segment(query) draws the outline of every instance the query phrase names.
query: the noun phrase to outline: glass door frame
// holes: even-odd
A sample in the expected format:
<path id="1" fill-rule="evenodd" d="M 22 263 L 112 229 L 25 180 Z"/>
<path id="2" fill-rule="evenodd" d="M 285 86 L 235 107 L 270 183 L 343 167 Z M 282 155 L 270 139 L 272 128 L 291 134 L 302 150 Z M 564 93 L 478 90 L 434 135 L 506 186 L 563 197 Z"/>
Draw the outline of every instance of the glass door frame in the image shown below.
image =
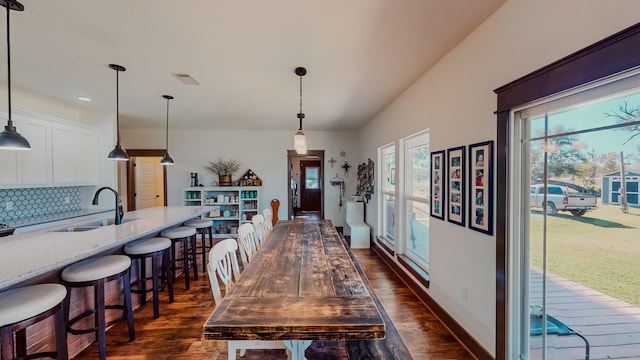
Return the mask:
<path id="1" fill-rule="evenodd" d="M 523 326 L 513 310 L 521 306 L 514 297 L 514 285 L 518 281 L 512 277 L 519 273 L 517 267 L 523 265 L 513 257 L 521 252 L 514 252 L 522 227 L 514 220 L 524 204 L 515 202 L 512 191 L 517 188 L 516 182 L 521 180 L 513 174 L 514 168 L 514 149 L 518 145 L 513 137 L 513 115 L 515 109 L 545 98 L 631 69 L 640 68 L 640 23 L 632 26 L 534 72 L 494 90 L 497 95 L 496 154 L 496 299 L 496 333 L 495 356 L 496 360 L 517 359 L 517 352 L 513 352 L 521 342 L 513 335 L 516 328 Z"/>

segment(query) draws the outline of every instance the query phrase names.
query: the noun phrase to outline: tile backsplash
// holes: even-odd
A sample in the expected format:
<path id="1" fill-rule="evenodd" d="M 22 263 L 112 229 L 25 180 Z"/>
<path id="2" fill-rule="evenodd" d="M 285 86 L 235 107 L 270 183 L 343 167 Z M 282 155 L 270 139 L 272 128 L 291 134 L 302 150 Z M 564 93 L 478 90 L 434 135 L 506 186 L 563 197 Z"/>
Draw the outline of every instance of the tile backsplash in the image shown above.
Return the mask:
<path id="1" fill-rule="evenodd" d="M 81 193 L 79 185 L 69 187 L 26 188 L 20 189 L 0 189 L 0 222 L 5 222 L 9 220 L 16 220 L 30 217 L 39 216 L 81 209 Z"/>

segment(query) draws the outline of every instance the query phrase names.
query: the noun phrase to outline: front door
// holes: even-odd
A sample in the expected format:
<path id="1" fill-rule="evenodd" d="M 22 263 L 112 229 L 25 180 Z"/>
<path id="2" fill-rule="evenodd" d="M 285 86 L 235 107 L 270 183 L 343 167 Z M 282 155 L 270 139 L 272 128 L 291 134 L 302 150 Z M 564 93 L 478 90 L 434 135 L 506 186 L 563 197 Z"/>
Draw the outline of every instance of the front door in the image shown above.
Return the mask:
<path id="1" fill-rule="evenodd" d="M 300 210 L 308 212 L 320 212 L 321 208 L 320 177 L 320 161 L 305 161 L 300 162 L 301 185 L 300 190 Z"/>
<path id="2" fill-rule="evenodd" d="M 310 150 L 304 155 L 300 155 L 294 150 L 287 150 L 288 167 L 288 175 L 287 179 L 288 195 L 288 219 L 302 218 L 307 219 L 324 219 L 324 171 L 323 167 L 324 159 L 324 150 Z"/>

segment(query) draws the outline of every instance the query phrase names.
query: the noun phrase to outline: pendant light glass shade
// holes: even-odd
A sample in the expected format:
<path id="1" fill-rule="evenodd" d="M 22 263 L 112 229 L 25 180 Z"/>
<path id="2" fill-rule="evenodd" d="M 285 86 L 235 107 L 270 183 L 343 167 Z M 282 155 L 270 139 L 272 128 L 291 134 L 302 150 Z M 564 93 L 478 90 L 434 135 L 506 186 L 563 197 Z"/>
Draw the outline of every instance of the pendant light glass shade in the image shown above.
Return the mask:
<path id="1" fill-rule="evenodd" d="M 0 4 L 6 8 L 6 20 L 7 52 L 7 70 L 8 68 L 7 79 L 8 105 L 8 117 L 7 124 L 4 129 L 0 134 L 0 149 L 7 150 L 30 150 L 31 148 L 30 144 L 27 139 L 18 133 L 12 121 L 11 104 L 11 84 L 10 39 L 10 10 L 20 11 L 24 11 L 24 6 L 16 0 L 0 0 Z"/>
<path id="2" fill-rule="evenodd" d="M 298 154 L 306 154 L 307 152 L 307 148 L 306 135 L 301 131 L 303 130 L 298 130 L 294 135 L 294 148 Z"/>
<path id="3" fill-rule="evenodd" d="M 298 75 L 300 79 L 300 110 L 297 116 L 299 120 L 299 127 L 298 131 L 294 135 L 293 144 L 295 149 L 297 153 L 303 155 L 307 153 L 307 145 L 306 136 L 302 129 L 302 119 L 306 116 L 302 111 L 302 76 L 306 75 L 306 69 L 303 67 L 297 67 L 295 70 L 296 75 Z"/>
<path id="4" fill-rule="evenodd" d="M 110 64 L 109 67 L 116 71 L 116 117 L 117 137 L 117 141 L 115 146 L 113 150 L 108 154 L 108 159 L 118 161 L 129 161 L 129 156 L 126 151 L 122 148 L 120 144 L 119 121 L 119 72 L 127 70 L 122 66 L 114 64 Z"/>
<path id="5" fill-rule="evenodd" d="M 167 101 L 167 107 L 166 128 L 166 150 L 164 155 L 160 161 L 160 164 L 165 166 L 174 165 L 174 161 L 173 160 L 170 156 L 168 152 L 168 133 L 169 111 L 169 101 L 174 98 L 172 97 L 174 96 L 167 95 L 163 95 L 163 96 Z"/>

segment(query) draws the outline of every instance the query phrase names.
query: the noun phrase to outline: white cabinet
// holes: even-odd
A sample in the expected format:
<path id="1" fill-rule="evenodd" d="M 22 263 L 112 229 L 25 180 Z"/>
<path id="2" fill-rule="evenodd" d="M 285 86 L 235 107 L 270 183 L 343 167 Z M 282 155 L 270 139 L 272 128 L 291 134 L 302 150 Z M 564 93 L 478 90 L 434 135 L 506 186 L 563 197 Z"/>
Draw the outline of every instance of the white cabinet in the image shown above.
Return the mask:
<path id="1" fill-rule="evenodd" d="M 95 128 L 88 126 L 78 126 L 66 121 L 57 122 L 44 115 L 25 113 L 16 113 L 15 121 L 18 132 L 28 140 L 31 146 L 31 150 L 25 151 L 0 150 L 0 187 L 6 188 L 25 187 L 40 187 L 70 185 L 97 185 L 97 137 Z"/>
<path id="2" fill-rule="evenodd" d="M 0 167 L 2 170 L 0 177 L 0 184 L 5 185 L 37 185 L 46 186 L 50 184 L 51 178 L 51 124 L 45 121 L 35 119 L 27 118 L 23 116 L 15 116 L 17 128 L 18 132 L 28 140 L 32 149 L 25 151 L 6 150 L 0 151 Z"/>
<path id="3" fill-rule="evenodd" d="M 22 179 L 21 170 L 21 158 L 20 151 L 0 150 L 0 185 L 8 185 L 21 183 Z"/>
<path id="4" fill-rule="evenodd" d="M 72 162 L 73 154 L 73 129 L 66 126 L 55 125 L 53 129 L 53 144 L 52 148 L 53 164 L 53 184 L 72 184 L 75 178 L 74 171 L 74 163 Z"/>
<path id="5" fill-rule="evenodd" d="M 183 202 L 184 206 L 210 206 L 211 209 L 206 217 L 213 219 L 214 238 L 218 238 L 237 237 L 237 228 L 243 223 L 250 222 L 253 216 L 261 212 L 261 187 L 257 186 L 252 186 L 248 187 L 194 187 L 184 188 L 182 192 Z"/>
<path id="6" fill-rule="evenodd" d="M 30 185 L 48 185 L 51 178 L 51 159 L 49 149 L 51 145 L 51 126 L 47 122 L 32 119 L 25 121 L 21 121 L 20 133 L 30 142 L 31 150 L 27 151 L 21 151 L 22 159 L 22 183 Z"/>
<path id="7" fill-rule="evenodd" d="M 80 128 L 63 125 L 53 125 L 53 144 L 52 148 L 53 166 L 53 184 L 60 185 L 93 185 L 97 184 L 96 143 L 96 137 L 95 132 Z"/>

